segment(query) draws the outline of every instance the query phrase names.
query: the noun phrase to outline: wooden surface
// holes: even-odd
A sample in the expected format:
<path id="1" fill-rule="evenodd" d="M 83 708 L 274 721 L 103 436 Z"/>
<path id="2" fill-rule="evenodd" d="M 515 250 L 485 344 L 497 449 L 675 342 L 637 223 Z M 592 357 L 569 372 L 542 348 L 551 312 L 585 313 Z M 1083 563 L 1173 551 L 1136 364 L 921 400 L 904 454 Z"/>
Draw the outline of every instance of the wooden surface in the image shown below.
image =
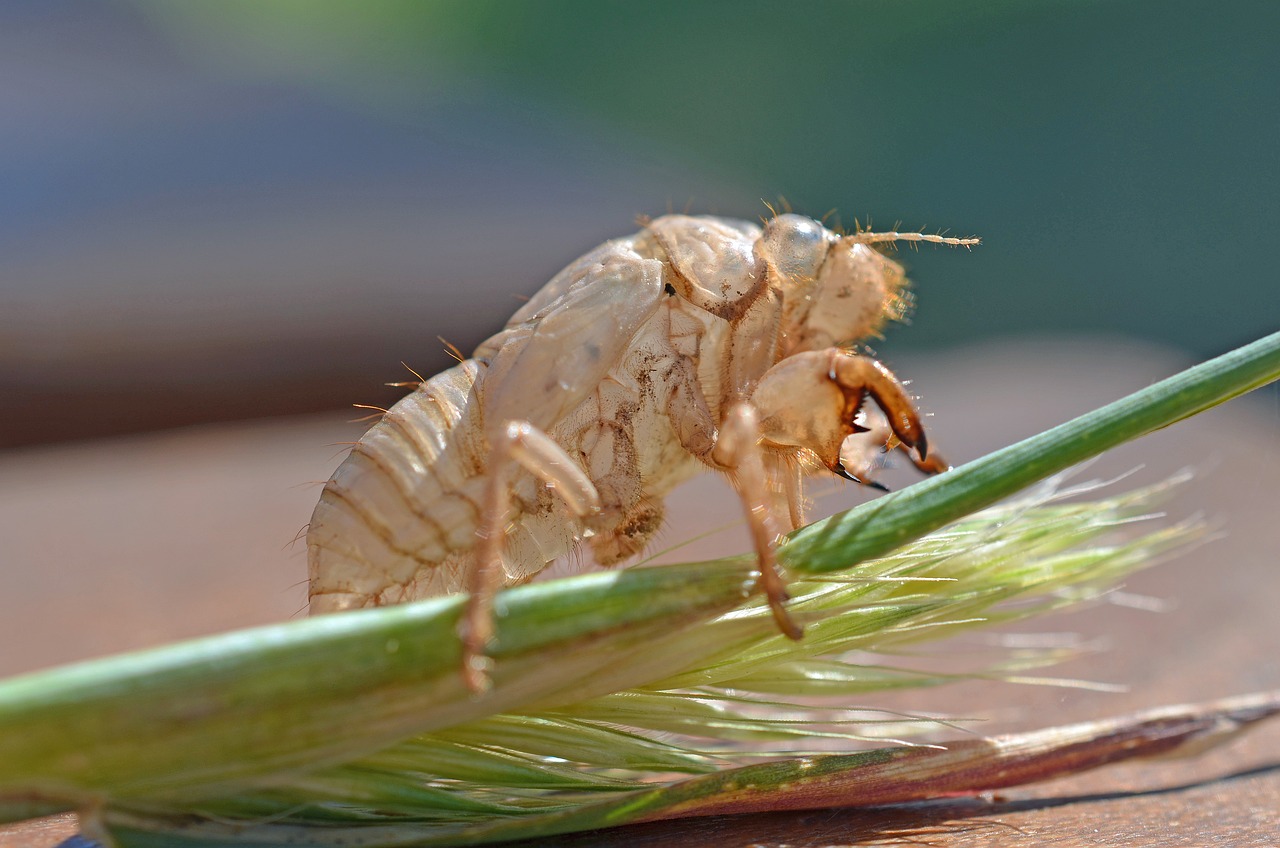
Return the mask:
<path id="1" fill-rule="evenodd" d="M 334 444 L 359 432 L 338 416 L 205 428 L 0 455 L 0 535 L 6 545 L 0 613 L 0 675 L 290 617 L 304 605 L 302 545 L 289 546 L 318 494 L 306 481 L 323 480 L 338 461 Z M 1221 538 L 1132 579 L 1114 602 L 1019 628 L 1020 632 L 1076 632 L 1109 646 L 1052 671 L 1064 677 L 1127 684 L 1126 692 L 988 683 L 864 700 L 868 706 L 936 711 L 977 719 L 972 729 L 993 733 L 1095 718 L 1147 707 L 1280 687 L 1280 526 L 1275 484 L 1280 468 L 1280 407 L 1274 393 L 1238 402 L 1117 450 L 1083 473 L 1106 478 L 1145 464 L 1123 487 L 1160 479 L 1190 464 L 1198 475 L 1168 510 L 1174 518 L 1201 511 L 1217 524 Z M 555 845 L 825 846 L 895 842 L 936 846 L 1198 845 L 1275 846 L 1280 838 L 1280 725 L 1263 728 L 1199 759 L 1125 765 L 986 798 L 952 800 L 877 810 L 837 810 L 666 823 L 559 839 Z M 1148 350 L 1090 341 L 1028 346 L 1002 345 L 894 365 L 923 397 L 934 443 L 959 463 L 1146 385 L 1186 364 Z M 660 543 L 667 546 L 735 519 L 734 505 L 714 479 L 692 482 L 671 504 L 672 523 Z M 74 834 L 74 820 L 61 817 L 0 828 L 0 848 L 52 848 Z M 666 557 L 688 559 L 745 548 L 745 531 L 736 526 Z M 851 491 L 822 499 L 816 513 L 825 514 L 862 496 Z M 966 646 L 937 647 L 939 657 Z"/>

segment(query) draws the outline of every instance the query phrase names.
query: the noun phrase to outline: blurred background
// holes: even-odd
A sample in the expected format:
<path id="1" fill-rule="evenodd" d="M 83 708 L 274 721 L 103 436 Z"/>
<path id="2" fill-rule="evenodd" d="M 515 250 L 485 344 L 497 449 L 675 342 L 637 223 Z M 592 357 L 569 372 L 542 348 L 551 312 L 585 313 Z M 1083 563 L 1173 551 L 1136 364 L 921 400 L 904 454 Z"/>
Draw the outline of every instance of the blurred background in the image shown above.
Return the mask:
<path id="1" fill-rule="evenodd" d="M 927 0 L 811 2 L 581 2 L 224 0 L 217 3 L 3 0 L 0 12 L 0 674 L 298 615 L 306 603 L 301 545 L 290 545 L 347 442 L 360 434 L 350 403 L 392 403 L 406 363 L 426 375 L 450 364 L 438 335 L 469 352 L 564 264 L 605 239 L 634 231 L 636 215 L 686 210 L 758 218 L 770 203 L 839 222 L 982 236 L 980 249 L 903 251 L 919 302 L 910 325 L 893 326 L 876 351 L 913 385 L 930 417 L 931 443 L 960 463 L 1148 385 L 1185 365 L 1279 329 L 1280 5 L 1271 0 Z M 1064 676 L 1132 684 L 1131 695 L 1039 687 L 951 689 L 944 707 L 1031 725 L 1280 685 L 1275 479 L 1280 476 L 1280 400 L 1275 387 L 1106 455 L 1087 474 L 1106 478 L 1146 466 L 1128 485 L 1161 479 L 1190 464 L 1199 473 L 1172 514 L 1205 513 L 1222 533 L 1219 542 L 1132 580 L 1121 610 L 1104 606 L 1055 627 L 1112 637 L 1114 650 L 1061 667 Z M 675 495 L 661 548 L 740 519 L 735 500 L 708 476 Z M 693 558 L 745 549 L 745 532 L 738 526 L 668 556 Z M 867 496 L 851 486 L 817 505 L 821 515 Z"/>
<path id="2" fill-rule="evenodd" d="M 1280 326 L 1280 289 L 1274 269 L 1280 208 L 1274 201 L 1280 154 L 1280 6 L 1272 2 L 1029 0 L 792 3 L 454 2 L 98 2 L 7 0 L 0 11 L 0 445 L 8 447 L 215 420 L 275 415 L 392 399 L 380 382 L 402 378 L 401 359 L 426 374 L 447 365 L 438 334 L 468 351 L 557 269 L 602 239 L 633 231 L 635 216 L 680 209 L 759 218 L 766 201 L 837 221 L 982 235 L 985 246 L 969 255 L 934 248 L 906 254 L 920 297 L 912 328 L 895 327 L 881 352 L 938 351 L 975 341 L 1047 333 L 1126 335 L 1206 356 Z"/>

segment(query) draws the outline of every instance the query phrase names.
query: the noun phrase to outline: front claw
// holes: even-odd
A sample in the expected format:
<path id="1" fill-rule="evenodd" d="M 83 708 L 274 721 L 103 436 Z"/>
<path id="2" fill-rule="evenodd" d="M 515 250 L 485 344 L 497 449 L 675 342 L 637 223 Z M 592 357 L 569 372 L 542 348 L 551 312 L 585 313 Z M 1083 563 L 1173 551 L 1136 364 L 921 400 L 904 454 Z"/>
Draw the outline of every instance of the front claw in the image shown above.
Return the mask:
<path id="1" fill-rule="evenodd" d="M 849 481 L 857 483 L 882 492 L 888 493 L 891 491 L 888 487 L 864 474 L 861 478 L 848 471 L 842 461 L 838 461 L 832 470 L 836 475 Z"/>
<path id="2" fill-rule="evenodd" d="M 928 458 L 928 448 L 927 437 L 922 428 L 914 445 L 919 461 L 924 463 Z"/>
<path id="3" fill-rule="evenodd" d="M 780 447 L 793 446 L 810 450 L 832 473 L 875 488 L 885 488 L 871 481 L 858 463 L 841 462 L 841 451 L 847 437 L 868 431 L 854 422 L 868 395 L 883 412 L 887 430 L 881 443 L 891 443 L 908 454 L 918 469 L 931 474 L 947 470 L 947 463 L 931 451 L 919 415 L 902 384 L 888 368 L 876 360 L 836 348 L 797 354 L 780 361 L 760 380 L 751 401 L 761 412 L 761 432 L 766 441 Z"/>
<path id="4" fill-rule="evenodd" d="M 929 454 L 928 440 L 914 404 L 902 384 L 888 368 L 877 360 L 835 349 L 827 353 L 832 359 L 829 376 L 846 394 L 869 395 L 881 409 L 893 434 L 907 449 L 914 449 L 920 462 L 926 462 Z"/>
<path id="5" fill-rule="evenodd" d="M 912 456 L 909 450 L 903 445 L 902 450 L 907 453 L 914 466 L 923 473 L 933 475 L 951 470 L 952 466 L 944 457 L 936 452 L 930 452 L 926 458 L 923 454 L 918 457 Z"/>

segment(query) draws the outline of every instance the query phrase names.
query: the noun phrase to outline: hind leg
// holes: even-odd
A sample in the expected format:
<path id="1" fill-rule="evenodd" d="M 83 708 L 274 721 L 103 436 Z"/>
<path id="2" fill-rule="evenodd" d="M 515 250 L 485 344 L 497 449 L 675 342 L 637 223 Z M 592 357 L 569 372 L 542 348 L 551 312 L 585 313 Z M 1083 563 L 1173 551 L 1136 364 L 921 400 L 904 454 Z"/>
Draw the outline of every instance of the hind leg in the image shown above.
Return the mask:
<path id="1" fill-rule="evenodd" d="M 459 634 L 462 646 L 462 675 L 468 688 L 478 693 L 488 686 L 487 674 L 491 661 L 486 653 L 494 634 L 492 603 L 501 582 L 502 569 L 501 558 L 509 520 L 511 478 L 517 468 L 524 468 L 556 492 L 575 514 L 584 517 L 600 510 L 600 498 L 586 473 L 545 433 L 525 421 L 510 421 L 491 440 L 491 452 L 483 505 L 484 522 L 478 531 L 479 540 L 475 550 L 475 560 L 469 576 L 470 595 L 459 626 Z"/>

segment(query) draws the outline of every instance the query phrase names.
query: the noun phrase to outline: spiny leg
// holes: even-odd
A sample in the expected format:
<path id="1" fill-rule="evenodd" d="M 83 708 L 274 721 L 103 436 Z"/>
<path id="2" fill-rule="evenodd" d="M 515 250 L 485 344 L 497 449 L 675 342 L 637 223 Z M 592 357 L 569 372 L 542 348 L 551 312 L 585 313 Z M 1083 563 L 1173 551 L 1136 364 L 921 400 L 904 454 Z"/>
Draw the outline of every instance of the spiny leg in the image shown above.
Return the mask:
<path id="1" fill-rule="evenodd" d="M 734 471 L 734 485 L 743 503 L 759 563 L 760 585 L 765 594 L 774 618 L 782 633 L 792 639 L 802 639 L 803 632 L 786 611 L 784 603 L 789 598 L 784 581 L 778 571 L 774 549 L 775 537 L 768 500 L 768 491 L 760 441 L 759 419 L 755 409 L 748 403 L 738 403 L 730 409 L 722 422 L 712 455 L 713 461 Z"/>
<path id="2" fill-rule="evenodd" d="M 459 627 L 462 650 L 462 672 L 465 685 L 475 693 L 488 687 L 487 673 L 491 663 L 486 651 L 494 635 L 493 598 L 502 581 L 502 556 L 510 508 L 510 490 L 512 474 L 516 466 L 522 467 L 554 490 L 575 514 L 581 517 L 601 509 L 599 495 L 584 471 L 546 434 L 526 421 L 510 421 L 492 439 L 484 508 L 484 523 L 478 530 L 479 537 L 469 581 L 470 595 Z"/>

